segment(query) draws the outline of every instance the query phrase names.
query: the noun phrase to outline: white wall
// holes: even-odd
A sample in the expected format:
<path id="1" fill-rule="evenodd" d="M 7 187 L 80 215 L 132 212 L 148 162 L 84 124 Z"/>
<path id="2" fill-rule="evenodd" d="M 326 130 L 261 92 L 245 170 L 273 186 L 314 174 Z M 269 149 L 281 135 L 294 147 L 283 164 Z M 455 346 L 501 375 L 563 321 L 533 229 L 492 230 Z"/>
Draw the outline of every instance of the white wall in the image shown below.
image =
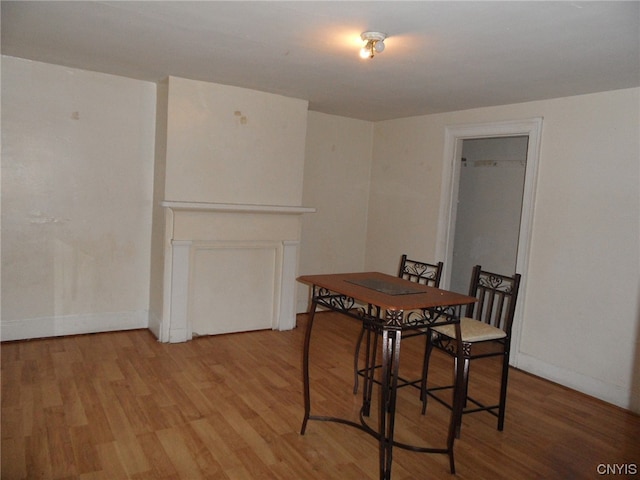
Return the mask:
<path id="1" fill-rule="evenodd" d="M 544 117 L 529 270 L 525 291 L 521 295 L 523 314 L 521 342 L 516 346 L 518 367 L 624 407 L 638 406 L 639 367 L 635 362 L 639 331 L 638 299 L 640 254 L 639 125 L 639 89 L 626 89 L 611 92 L 379 122 L 375 126 L 366 268 L 392 272 L 397 258 L 403 251 L 427 260 L 435 255 L 436 230 L 444 147 L 444 128 L 450 126 Z"/>
<path id="2" fill-rule="evenodd" d="M 2 56 L 2 340 L 143 327 L 147 325 L 155 103 L 155 84 Z"/>
<path id="3" fill-rule="evenodd" d="M 440 180 L 443 149 L 444 132 L 436 117 L 424 116 L 374 123 L 374 140 L 366 250 L 365 269 L 382 271 L 393 275 L 397 274 L 400 256 L 405 253 L 411 258 L 438 261 L 435 257 L 436 243 L 436 230 L 440 197 Z"/>
<path id="4" fill-rule="evenodd" d="M 178 201 L 284 205 L 299 206 L 301 201 L 308 102 L 302 100 L 236 87 L 171 77 L 168 82 L 168 107 L 165 200 Z"/>
<path id="5" fill-rule="evenodd" d="M 304 215 L 302 223 L 302 237 L 299 266 L 300 274 L 332 273 L 363 270 L 364 266 L 371 157 L 373 123 L 309 111 L 307 131 L 304 175 L 303 204 L 317 208 L 316 213 Z M 308 306 L 308 288 L 299 284 L 297 307 L 298 312 L 306 311 Z"/>

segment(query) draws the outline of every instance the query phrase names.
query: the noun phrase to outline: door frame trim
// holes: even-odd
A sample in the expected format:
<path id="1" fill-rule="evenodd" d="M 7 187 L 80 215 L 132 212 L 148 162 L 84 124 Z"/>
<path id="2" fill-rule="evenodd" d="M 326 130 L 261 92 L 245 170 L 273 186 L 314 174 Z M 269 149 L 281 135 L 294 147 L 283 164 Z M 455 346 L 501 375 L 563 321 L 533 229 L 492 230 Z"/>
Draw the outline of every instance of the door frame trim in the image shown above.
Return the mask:
<path id="1" fill-rule="evenodd" d="M 527 276 L 533 223 L 543 118 L 535 117 L 528 119 L 511 121 L 445 126 L 445 135 L 440 206 L 436 245 L 436 258 L 443 259 L 444 265 L 442 280 L 444 289 L 450 285 L 458 194 L 460 175 L 460 159 L 462 155 L 462 142 L 467 139 L 529 136 L 525 174 L 522 208 L 516 265 L 516 270 L 522 277 L 512 333 L 512 345 L 510 363 L 517 366 L 517 354 L 519 350 L 522 320 L 527 289 Z"/>

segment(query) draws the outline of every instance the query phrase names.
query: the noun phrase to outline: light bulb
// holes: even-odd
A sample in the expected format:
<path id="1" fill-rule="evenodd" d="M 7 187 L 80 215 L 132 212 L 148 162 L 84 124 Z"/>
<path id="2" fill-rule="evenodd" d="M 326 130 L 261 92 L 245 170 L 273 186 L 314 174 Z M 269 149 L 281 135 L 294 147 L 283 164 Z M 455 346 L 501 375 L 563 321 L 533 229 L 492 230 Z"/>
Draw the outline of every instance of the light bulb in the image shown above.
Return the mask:
<path id="1" fill-rule="evenodd" d="M 374 48 L 377 53 L 380 53 L 384 51 L 385 47 L 384 41 L 382 40 L 378 40 L 380 41 L 376 41 L 374 45 Z"/>
<path id="2" fill-rule="evenodd" d="M 367 44 L 361 48 L 360 53 L 359 53 L 361 58 L 369 58 L 373 56 L 371 42 L 367 42 Z"/>

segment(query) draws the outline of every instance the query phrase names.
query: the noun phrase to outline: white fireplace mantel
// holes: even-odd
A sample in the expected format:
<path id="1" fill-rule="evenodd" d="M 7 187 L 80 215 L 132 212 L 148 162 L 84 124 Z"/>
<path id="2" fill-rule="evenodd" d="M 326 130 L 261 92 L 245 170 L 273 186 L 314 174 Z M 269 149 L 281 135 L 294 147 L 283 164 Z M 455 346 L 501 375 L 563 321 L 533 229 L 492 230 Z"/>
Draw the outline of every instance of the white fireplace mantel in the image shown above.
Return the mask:
<path id="1" fill-rule="evenodd" d="M 182 342 L 190 340 L 194 334 L 212 334 L 268 328 L 287 330 L 295 327 L 295 292 L 301 215 L 315 212 L 315 208 L 296 206 L 164 201 L 159 204 L 165 208 L 165 251 L 163 319 L 159 334 L 160 342 Z"/>

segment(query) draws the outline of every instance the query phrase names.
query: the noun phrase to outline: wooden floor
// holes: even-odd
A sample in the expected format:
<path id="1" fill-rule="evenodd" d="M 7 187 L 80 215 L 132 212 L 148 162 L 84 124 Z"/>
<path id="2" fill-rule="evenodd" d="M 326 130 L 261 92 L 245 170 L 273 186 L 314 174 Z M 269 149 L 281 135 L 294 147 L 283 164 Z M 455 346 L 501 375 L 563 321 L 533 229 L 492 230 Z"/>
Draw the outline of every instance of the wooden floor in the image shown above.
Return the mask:
<path id="1" fill-rule="evenodd" d="M 201 338 L 182 344 L 161 344 L 146 330 L 5 343 L 1 345 L 2 363 L 2 479 L 40 478 L 49 479 L 315 479 L 378 479 L 377 445 L 374 439 L 361 431 L 342 424 L 310 421 L 305 436 L 298 434 L 303 414 L 301 355 L 306 316 L 298 317 L 298 329 L 286 332 L 265 331 Z M 393 479 L 599 479 L 598 465 L 640 465 L 640 418 L 623 410 L 513 369 L 510 378 L 505 432 L 497 432 L 495 418 L 483 412 L 464 416 L 462 434 L 455 447 L 457 476 L 449 475 L 447 457 L 394 449 Z M 334 415 L 357 419 L 360 397 L 352 394 L 352 354 L 359 325 L 356 321 L 328 313 L 317 315 L 312 346 L 312 413 Z M 429 404 L 427 415 L 421 417 L 417 390 L 404 388 L 399 395 L 397 436 L 402 440 L 442 445 L 449 411 L 435 402 Z M 417 372 L 423 343 L 413 339 L 403 342 L 401 366 L 407 376 Z M 498 385 L 486 379 L 497 366 L 490 362 L 472 372 L 478 396 L 491 396 Z M 433 378 L 441 382 L 452 376 L 449 360 L 434 353 Z"/>

